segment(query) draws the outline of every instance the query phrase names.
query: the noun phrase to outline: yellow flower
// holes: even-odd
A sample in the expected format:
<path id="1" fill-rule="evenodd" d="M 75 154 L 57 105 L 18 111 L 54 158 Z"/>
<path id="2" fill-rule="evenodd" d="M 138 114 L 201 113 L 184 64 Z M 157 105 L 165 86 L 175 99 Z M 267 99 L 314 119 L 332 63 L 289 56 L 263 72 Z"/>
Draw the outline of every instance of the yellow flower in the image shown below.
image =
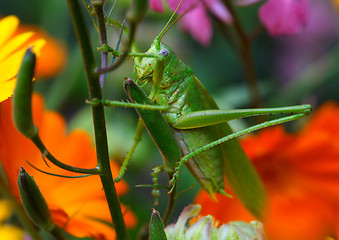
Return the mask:
<path id="1" fill-rule="evenodd" d="M 23 57 L 25 52 L 28 47 L 33 46 L 33 51 L 38 55 L 40 55 L 40 50 L 45 43 L 45 39 L 39 39 L 29 42 L 30 38 L 35 34 L 32 32 L 27 32 L 14 36 L 16 31 L 19 24 L 19 19 L 15 16 L 9 16 L 0 20 L 0 75 L 0 102 L 4 101 L 12 95 L 15 86 L 16 80 L 16 76 L 20 66 Z"/>
<path id="2" fill-rule="evenodd" d="M 9 202 L 5 200 L 0 200 L 0 239 L 13 240 L 20 240 L 24 239 L 25 235 L 24 231 L 21 229 L 15 226 L 9 225 L 5 225 L 3 224 L 6 219 L 10 216 L 12 212 L 12 208 Z"/>
<path id="3" fill-rule="evenodd" d="M 23 230 L 15 226 L 11 225 L 4 225 L 0 226 L 0 239 L 13 240 L 24 240 L 25 238 L 25 234 Z"/>
<path id="4" fill-rule="evenodd" d="M 4 200 L 0 200 L 0 224 L 4 222 L 10 215 L 12 211 L 12 208 L 8 201 Z"/>
<path id="5" fill-rule="evenodd" d="M 36 40 L 43 38 L 46 42 L 41 49 L 40 52 L 41 53 L 37 60 L 37 63 L 35 71 L 35 76 L 39 81 L 42 78 L 49 78 L 57 75 L 64 66 L 67 60 L 67 53 L 65 44 L 59 40 L 52 37 L 48 35 L 45 31 L 38 27 L 29 25 L 29 26 L 24 25 L 17 28 L 16 34 L 18 35 L 27 31 L 34 31 L 34 35 L 31 37 L 27 43 L 28 45 Z"/>

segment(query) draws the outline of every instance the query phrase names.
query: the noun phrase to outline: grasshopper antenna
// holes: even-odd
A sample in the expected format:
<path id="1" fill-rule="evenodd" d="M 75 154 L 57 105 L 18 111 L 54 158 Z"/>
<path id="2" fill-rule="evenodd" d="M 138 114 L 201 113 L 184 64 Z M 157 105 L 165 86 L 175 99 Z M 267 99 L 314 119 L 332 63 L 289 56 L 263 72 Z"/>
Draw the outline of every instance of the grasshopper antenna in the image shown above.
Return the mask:
<path id="1" fill-rule="evenodd" d="M 170 23 L 177 12 L 179 8 L 182 3 L 183 0 L 181 0 L 178 5 L 177 7 L 164 27 L 158 36 L 157 39 L 161 40 L 161 39 L 164 35 L 167 32 L 172 25 L 172 23 L 169 27 L 169 28 L 167 28 Z M 177 20 L 174 21 L 177 22 Z"/>
<path id="2" fill-rule="evenodd" d="M 183 0 L 181 0 L 178 5 L 177 7 L 164 27 L 160 33 L 157 37 L 156 39 L 160 42 L 160 41 L 163 37 L 173 25 L 177 23 L 184 15 L 195 7 L 202 2 L 200 1 L 198 1 L 198 2 L 194 4 L 189 8 L 182 14 L 178 17 L 171 23 L 171 22 L 173 18 L 177 12 L 182 3 Z"/>

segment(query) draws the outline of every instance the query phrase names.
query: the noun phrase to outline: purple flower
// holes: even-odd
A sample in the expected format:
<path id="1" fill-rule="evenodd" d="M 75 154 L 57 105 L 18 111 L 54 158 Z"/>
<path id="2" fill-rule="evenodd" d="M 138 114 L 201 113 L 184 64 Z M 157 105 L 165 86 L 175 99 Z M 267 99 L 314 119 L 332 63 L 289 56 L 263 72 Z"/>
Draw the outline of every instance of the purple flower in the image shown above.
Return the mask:
<path id="1" fill-rule="evenodd" d="M 294 79 L 309 66 L 320 59 L 327 54 L 332 45 L 334 47 L 339 34 L 339 26 L 337 9 L 333 8 L 333 1 L 326 1 L 310 0 L 309 9 L 309 21 L 302 34 L 300 34 L 288 37 L 280 38 L 277 43 L 275 52 L 277 61 L 276 65 L 279 77 L 285 84 Z M 317 71 L 321 76 L 322 69 L 321 67 Z M 324 64 L 327 66 L 328 62 Z"/>
<path id="2" fill-rule="evenodd" d="M 261 21 L 268 31 L 272 36 L 283 35 L 290 35 L 295 34 L 305 27 L 308 19 L 308 4 L 307 0 L 268 0 L 259 10 L 259 16 Z"/>

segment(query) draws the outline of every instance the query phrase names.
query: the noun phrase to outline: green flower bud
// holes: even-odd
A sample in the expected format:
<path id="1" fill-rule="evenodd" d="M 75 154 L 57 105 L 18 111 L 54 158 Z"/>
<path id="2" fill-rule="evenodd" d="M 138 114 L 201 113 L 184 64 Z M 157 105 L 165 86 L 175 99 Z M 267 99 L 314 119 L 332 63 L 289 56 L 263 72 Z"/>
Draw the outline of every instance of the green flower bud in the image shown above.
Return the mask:
<path id="1" fill-rule="evenodd" d="M 25 211 L 34 224 L 40 228 L 46 231 L 50 232 L 55 226 L 53 221 L 47 204 L 37 185 L 32 177 L 21 167 L 17 181 L 22 202 Z"/>
<path id="2" fill-rule="evenodd" d="M 149 229 L 150 240 L 167 240 L 163 222 L 160 216 L 159 212 L 154 209 L 153 209 L 150 222 Z"/>
<path id="3" fill-rule="evenodd" d="M 25 137 L 32 138 L 38 134 L 38 128 L 34 125 L 31 110 L 31 105 L 32 91 L 34 72 L 36 57 L 30 48 L 26 52 L 22 61 L 20 69 L 17 77 L 17 81 L 13 96 L 13 117 L 16 127 Z"/>
<path id="4" fill-rule="evenodd" d="M 132 0 L 132 2 L 128 11 L 127 14 L 126 19 L 127 17 L 128 22 L 136 24 L 136 23 L 140 22 L 146 13 L 148 8 L 148 0 Z"/>

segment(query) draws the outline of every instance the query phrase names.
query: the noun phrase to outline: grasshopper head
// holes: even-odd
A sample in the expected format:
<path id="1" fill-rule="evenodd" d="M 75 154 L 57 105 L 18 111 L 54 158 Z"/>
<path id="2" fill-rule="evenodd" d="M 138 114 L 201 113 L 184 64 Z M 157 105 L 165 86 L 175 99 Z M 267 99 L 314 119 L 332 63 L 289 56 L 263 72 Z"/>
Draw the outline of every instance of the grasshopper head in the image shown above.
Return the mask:
<path id="1" fill-rule="evenodd" d="M 184 14 L 179 17 L 170 25 L 169 25 L 177 12 L 183 0 L 180 1 L 176 9 L 158 36 L 156 37 L 151 46 L 142 59 L 137 61 L 141 64 L 137 64 L 135 69 L 139 80 L 143 81 L 147 81 L 152 80 L 155 85 L 161 85 L 164 87 L 171 85 L 164 77 L 164 72 L 166 75 L 170 75 L 171 80 L 178 75 L 182 75 L 182 71 L 186 69 L 185 65 L 181 64 L 180 59 L 176 58 L 172 50 L 167 46 L 161 42 L 162 39 L 167 32 Z M 168 66 L 172 64 L 172 69 Z"/>
<path id="2" fill-rule="evenodd" d="M 173 52 L 169 47 L 164 44 L 160 43 L 157 39 L 155 39 L 151 46 L 145 54 L 146 56 L 143 57 L 138 65 L 136 65 L 136 73 L 139 80 L 144 81 L 152 80 L 156 82 L 159 77 L 162 77 L 163 71 L 165 66 L 167 65 L 173 54 Z"/>

